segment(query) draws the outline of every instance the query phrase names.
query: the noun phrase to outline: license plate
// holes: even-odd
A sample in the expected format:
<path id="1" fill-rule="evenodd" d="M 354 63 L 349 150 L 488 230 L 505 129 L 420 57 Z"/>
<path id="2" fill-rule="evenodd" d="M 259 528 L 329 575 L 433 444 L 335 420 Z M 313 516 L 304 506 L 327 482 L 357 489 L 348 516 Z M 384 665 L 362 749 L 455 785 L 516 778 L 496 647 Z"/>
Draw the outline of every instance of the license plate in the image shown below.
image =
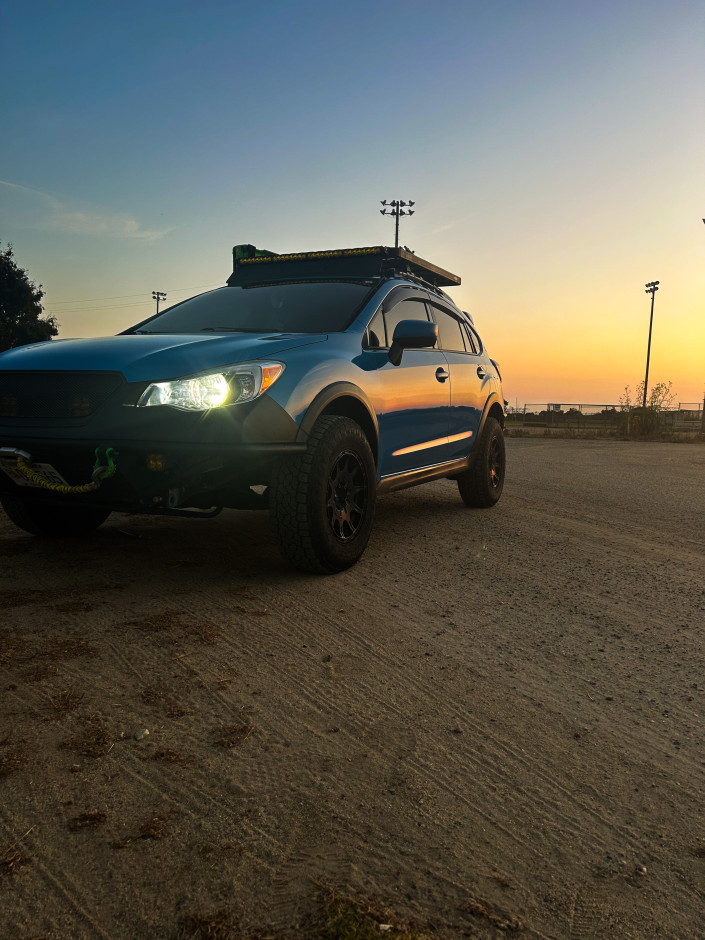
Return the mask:
<path id="1" fill-rule="evenodd" d="M 14 460 L 0 459 L 0 470 L 4 471 L 17 485 L 24 486 L 37 487 L 41 485 L 24 476 L 18 469 Z M 42 463 L 36 463 L 31 465 L 31 469 L 41 477 L 48 483 L 64 486 L 68 485 L 62 476 L 50 464 Z"/>

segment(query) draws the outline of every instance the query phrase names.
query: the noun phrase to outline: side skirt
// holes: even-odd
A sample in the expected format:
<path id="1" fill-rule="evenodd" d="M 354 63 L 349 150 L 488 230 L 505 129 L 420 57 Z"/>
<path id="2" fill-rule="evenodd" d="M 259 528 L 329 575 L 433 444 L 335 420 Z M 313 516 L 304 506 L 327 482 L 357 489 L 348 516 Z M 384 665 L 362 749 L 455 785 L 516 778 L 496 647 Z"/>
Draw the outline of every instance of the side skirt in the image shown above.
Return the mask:
<path id="1" fill-rule="evenodd" d="M 394 475 L 390 475 L 381 479 L 378 485 L 378 494 L 404 489 L 436 479 L 450 476 L 461 473 L 467 469 L 469 464 L 469 458 L 464 458 Z"/>

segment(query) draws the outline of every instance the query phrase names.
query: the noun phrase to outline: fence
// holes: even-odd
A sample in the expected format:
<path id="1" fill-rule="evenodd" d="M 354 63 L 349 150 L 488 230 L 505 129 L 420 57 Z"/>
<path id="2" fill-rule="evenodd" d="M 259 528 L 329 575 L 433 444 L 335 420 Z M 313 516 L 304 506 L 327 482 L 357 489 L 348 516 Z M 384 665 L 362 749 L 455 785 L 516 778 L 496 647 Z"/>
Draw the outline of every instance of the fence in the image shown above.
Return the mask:
<path id="1" fill-rule="evenodd" d="M 619 432 L 628 434 L 633 421 L 639 424 L 639 409 L 630 409 L 619 404 L 601 404 L 536 403 L 524 405 L 523 409 L 509 408 L 506 417 L 506 423 L 509 428 L 537 428 L 561 430 L 591 430 L 614 434 Z M 659 429 L 665 430 L 699 432 L 705 430 L 705 419 L 703 415 L 703 403 L 679 403 L 679 407 L 653 413 L 653 419 Z"/>

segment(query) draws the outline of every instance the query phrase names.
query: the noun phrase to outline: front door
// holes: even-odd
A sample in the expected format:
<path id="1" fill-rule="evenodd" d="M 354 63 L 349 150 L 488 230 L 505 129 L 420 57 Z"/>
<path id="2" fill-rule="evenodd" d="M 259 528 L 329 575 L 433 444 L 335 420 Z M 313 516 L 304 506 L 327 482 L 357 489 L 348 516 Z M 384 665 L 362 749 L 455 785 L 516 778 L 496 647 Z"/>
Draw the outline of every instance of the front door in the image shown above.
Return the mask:
<path id="1" fill-rule="evenodd" d="M 450 386 L 448 364 L 442 352 L 436 348 L 404 350 L 400 366 L 395 366 L 389 361 L 388 354 L 396 324 L 402 320 L 429 320 L 423 299 L 404 299 L 385 312 L 383 327 L 379 313 L 370 327 L 379 339 L 381 348 L 365 350 L 359 364 L 370 373 L 367 386 L 379 423 L 379 474 L 381 478 L 443 462 L 449 459 L 448 430 L 450 399 Z M 386 338 L 379 336 L 384 331 Z"/>

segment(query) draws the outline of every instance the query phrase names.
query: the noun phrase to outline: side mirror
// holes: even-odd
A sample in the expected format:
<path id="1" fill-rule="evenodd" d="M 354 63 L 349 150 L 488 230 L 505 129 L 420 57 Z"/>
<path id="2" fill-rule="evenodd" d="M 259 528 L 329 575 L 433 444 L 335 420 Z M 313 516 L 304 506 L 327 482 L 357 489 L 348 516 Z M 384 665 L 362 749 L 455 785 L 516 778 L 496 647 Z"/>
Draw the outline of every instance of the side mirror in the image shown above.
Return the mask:
<path id="1" fill-rule="evenodd" d="M 430 348 L 435 346 L 438 338 L 438 325 L 426 320 L 402 320 L 397 325 L 394 332 L 392 344 L 389 351 L 389 361 L 397 367 L 401 362 L 404 349 Z"/>

